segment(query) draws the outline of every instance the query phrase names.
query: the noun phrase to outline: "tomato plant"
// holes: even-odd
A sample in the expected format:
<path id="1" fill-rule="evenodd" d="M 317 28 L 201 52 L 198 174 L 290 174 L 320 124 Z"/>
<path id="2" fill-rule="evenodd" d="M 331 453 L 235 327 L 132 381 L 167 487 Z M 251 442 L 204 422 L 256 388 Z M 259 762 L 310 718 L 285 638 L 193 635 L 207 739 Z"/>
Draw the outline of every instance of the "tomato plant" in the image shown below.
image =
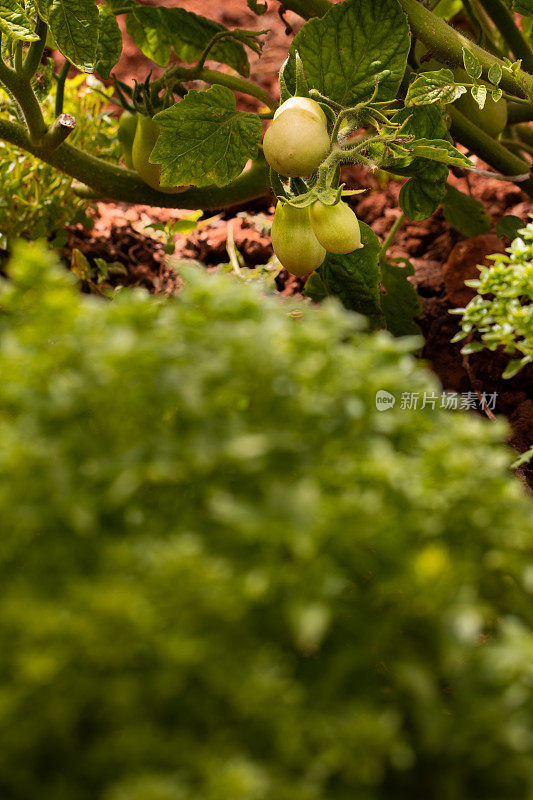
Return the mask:
<path id="1" fill-rule="evenodd" d="M 80 196 L 177 208 L 220 209 L 273 193 L 293 207 L 335 207 L 358 188 L 341 184 L 342 166 L 355 163 L 404 180 L 399 199 L 402 219 L 423 220 L 440 207 L 461 231 L 482 230 L 486 221 L 476 201 L 447 184 L 449 171 L 480 171 L 467 152 L 487 163 L 494 178 L 515 183 L 533 198 L 531 126 L 533 119 L 533 50 L 530 39 L 533 11 L 531 0 L 487 0 L 444 2 L 413 0 L 291 0 L 270 2 L 299 14 L 305 22 L 291 42 L 279 78 L 279 98 L 250 79 L 250 53 L 261 56 L 264 30 L 233 30 L 183 8 L 89 0 L 62 0 L 52 3 L 11 0 L 0 12 L 0 86 L 3 90 L 0 117 L 0 139 L 74 178 L 73 189 Z M 336 242 L 306 288 L 315 300 L 334 293 L 346 304 L 399 333 L 412 331 L 412 311 L 417 307 L 405 273 L 386 258 L 391 239 L 382 244 L 363 224 L 361 248 L 338 254 Z M 140 115 L 136 170 L 124 169 L 112 147 L 94 150 L 86 120 L 69 112 L 67 75 L 72 64 L 81 72 L 113 80 L 114 101 L 130 114 Z M 147 59 L 146 69 L 127 85 L 113 74 L 122 49 L 122 28 Z M 242 111 L 236 101 L 243 95 L 256 104 L 256 110 Z M 257 0 L 246 0 L 260 20 L 267 6 Z M 54 63 L 42 58 L 48 45 L 60 52 Z M 395 307 L 406 308 L 401 323 Z M 154 63 L 163 73 L 152 78 Z M 349 217 L 341 204 L 335 213 Z M 133 165 L 125 148 L 126 167 Z M 420 51 L 430 55 L 422 64 Z"/>

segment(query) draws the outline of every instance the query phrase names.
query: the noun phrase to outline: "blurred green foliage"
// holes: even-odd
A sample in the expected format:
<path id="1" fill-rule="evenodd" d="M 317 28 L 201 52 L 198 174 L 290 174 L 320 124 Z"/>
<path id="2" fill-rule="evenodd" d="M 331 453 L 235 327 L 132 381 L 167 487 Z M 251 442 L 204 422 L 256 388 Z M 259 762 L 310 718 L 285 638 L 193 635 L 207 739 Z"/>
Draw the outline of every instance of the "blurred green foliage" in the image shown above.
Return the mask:
<path id="1" fill-rule="evenodd" d="M 72 277 L 53 265 L 50 254 L 19 244 L 0 292 L 0 583 L 3 589 L 0 610 L 0 796 L 12 800 L 469 800 L 527 800 L 533 787 L 533 580 L 531 503 L 508 471 L 510 455 L 500 443 L 504 426 L 436 409 L 376 411 L 376 391 L 439 392 L 436 383 L 408 352 L 413 342 L 360 331 L 360 320 L 329 299 L 321 308 L 262 296 L 253 283 L 189 268 L 179 299 L 161 300 L 138 290 L 118 290 L 112 302 L 78 293 Z"/>
<path id="2" fill-rule="evenodd" d="M 452 341 L 460 341 L 473 334 L 479 334 L 479 338 L 465 345 L 462 352 L 471 353 L 487 348 L 492 351 L 501 348 L 513 356 L 504 373 L 504 377 L 512 377 L 524 367 L 533 362 L 533 221 L 520 231 L 508 251 L 508 255 L 500 254 L 491 257 L 494 262 L 490 267 L 481 266 L 479 279 L 466 281 L 466 284 L 476 289 L 477 294 L 465 309 L 459 309 L 452 312 L 462 314 L 461 324 L 462 329 Z"/>

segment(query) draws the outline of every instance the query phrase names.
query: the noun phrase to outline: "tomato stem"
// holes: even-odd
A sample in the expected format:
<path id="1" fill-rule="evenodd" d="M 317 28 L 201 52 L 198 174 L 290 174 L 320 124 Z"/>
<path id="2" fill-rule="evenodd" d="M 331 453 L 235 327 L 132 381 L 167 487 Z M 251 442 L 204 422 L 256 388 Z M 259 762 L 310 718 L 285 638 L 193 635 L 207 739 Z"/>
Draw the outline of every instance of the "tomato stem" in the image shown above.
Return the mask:
<path id="1" fill-rule="evenodd" d="M 33 142 L 24 126 L 4 119 L 0 117 L 0 138 L 28 152 L 87 186 L 92 197 L 132 204 L 144 204 L 158 207 L 192 209 L 216 209 L 234 206 L 267 195 L 269 191 L 269 168 L 263 158 L 256 159 L 249 168 L 228 185 L 221 187 L 212 186 L 190 189 L 185 192 L 174 195 L 163 193 L 151 188 L 134 172 L 95 157 L 65 142 L 56 148 Z"/>
<path id="2" fill-rule="evenodd" d="M 528 72 L 533 73 L 533 51 L 530 45 L 522 35 L 514 20 L 512 13 L 508 10 L 500 0 L 478 0 L 499 31 L 512 52 L 517 59 L 521 59 L 524 66 Z"/>

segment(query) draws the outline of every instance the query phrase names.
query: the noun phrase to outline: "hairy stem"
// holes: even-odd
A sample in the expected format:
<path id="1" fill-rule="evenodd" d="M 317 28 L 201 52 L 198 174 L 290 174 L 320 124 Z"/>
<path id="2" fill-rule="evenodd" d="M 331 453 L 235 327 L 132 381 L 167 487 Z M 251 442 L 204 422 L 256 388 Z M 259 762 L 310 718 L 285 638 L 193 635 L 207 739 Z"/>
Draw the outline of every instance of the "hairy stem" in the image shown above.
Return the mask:
<path id="1" fill-rule="evenodd" d="M 383 243 L 380 253 L 380 258 L 385 258 L 387 253 L 389 249 L 392 245 L 399 230 L 405 221 L 407 216 L 402 212 L 397 218 Z"/>
<path id="2" fill-rule="evenodd" d="M 526 161 L 514 154 L 475 125 L 452 105 L 447 110 L 451 117 L 452 121 L 451 133 L 454 138 L 505 176 L 509 176 L 511 181 L 514 176 L 528 174 L 530 165 Z M 533 180 L 530 179 L 520 183 L 520 188 L 533 198 Z"/>
<path id="3" fill-rule="evenodd" d="M 144 204 L 159 207 L 191 209 L 216 209 L 236 205 L 267 195 L 269 191 L 269 168 L 263 158 L 258 159 L 234 181 L 223 187 L 192 188 L 182 193 L 174 195 L 159 192 L 146 185 L 136 173 L 108 163 L 64 142 L 58 147 L 37 145 L 31 141 L 24 127 L 0 117 L 0 138 L 34 155 L 38 158 L 93 189 L 95 194 L 103 199 L 132 204 Z"/>
<path id="4" fill-rule="evenodd" d="M 66 58 L 57 79 L 57 84 L 55 102 L 55 114 L 57 118 L 62 114 L 63 110 L 65 84 L 71 64 Z"/>
<path id="5" fill-rule="evenodd" d="M 33 77 L 40 65 L 46 43 L 47 33 L 47 24 L 38 17 L 35 33 L 39 36 L 39 40 L 31 43 L 28 50 L 23 66 L 23 73 L 24 77 L 29 78 Z"/>
<path id="6" fill-rule="evenodd" d="M 289 0 L 281 2 L 280 0 L 282 6 L 297 13 L 305 19 L 308 19 L 312 17 L 320 17 L 329 11 L 333 4 L 327 0 Z"/>
<path id="7" fill-rule="evenodd" d="M 500 0 L 478 0 L 486 12 L 502 35 L 505 41 L 517 59 L 522 59 L 523 66 L 529 73 L 533 73 L 533 51 L 529 44 L 523 36 L 515 23 L 512 13 L 507 8 Z"/>
<path id="8" fill-rule="evenodd" d="M 269 108 L 275 110 L 279 105 L 277 100 L 264 89 L 253 82 L 241 77 L 205 68 L 200 70 L 178 66 L 174 66 L 160 78 L 152 82 L 151 86 L 153 91 L 157 92 L 164 88 L 174 81 L 202 80 L 211 84 L 221 85 L 236 91 L 257 98 Z"/>
<path id="9" fill-rule="evenodd" d="M 533 103 L 527 105 L 516 103 L 508 103 L 508 120 L 509 124 L 513 124 L 521 122 L 528 122 L 533 120 Z"/>
<path id="10" fill-rule="evenodd" d="M 458 66 L 463 66 L 463 47 L 469 50 L 478 60 L 481 64 L 483 69 L 483 76 L 487 79 L 490 68 L 496 64 L 500 66 L 502 70 L 501 88 L 512 95 L 533 98 L 533 76 L 521 70 L 516 77 L 506 69 L 503 62 L 461 34 L 441 19 L 427 9 L 416 0 L 398 0 L 401 6 L 407 15 L 411 31 L 427 45 L 438 60 Z"/>

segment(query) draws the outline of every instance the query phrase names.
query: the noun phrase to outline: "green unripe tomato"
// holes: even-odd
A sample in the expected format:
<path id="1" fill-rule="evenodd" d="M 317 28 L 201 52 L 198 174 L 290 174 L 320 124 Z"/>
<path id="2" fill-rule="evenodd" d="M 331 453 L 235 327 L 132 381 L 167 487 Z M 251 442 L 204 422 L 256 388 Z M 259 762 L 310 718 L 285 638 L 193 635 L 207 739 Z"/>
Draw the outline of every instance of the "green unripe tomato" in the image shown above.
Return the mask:
<path id="1" fill-rule="evenodd" d="M 132 161 L 134 167 L 142 179 L 150 186 L 155 189 L 164 193 L 177 193 L 182 192 L 189 188 L 188 186 L 164 187 L 160 186 L 160 175 L 161 169 L 160 165 L 150 163 L 149 159 L 160 133 L 157 125 L 153 119 L 144 115 L 138 115 L 138 120 L 132 150 Z"/>
<path id="2" fill-rule="evenodd" d="M 118 132 L 118 138 L 121 145 L 124 161 L 128 169 L 134 170 L 132 156 L 132 150 L 137 126 L 138 116 L 136 113 L 132 113 L 128 111 L 124 111 L 119 119 Z"/>
<path id="3" fill-rule="evenodd" d="M 283 266 L 295 276 L 302 277 L 306 275 L 319 267 L 325 259 L 326 251 L 317 240 L 310 222 L 309 207 L 303 208 L 298 208 L 279 202 L 276 207 L 271 233 L 272 242 L 275 254 Z"/>
<path id="4" fill-rule="evenodd" d="M 289 177 L 302 177 L 314 173 L 330 152 L 330 138 L 323 122 L 317 118 L 316 114 L 301 108 L 293 108 L 285 111 L 275 119 L 266 131 L 263 142 L 264 155 L 270 166 L 279 174 Z"/>
<path id="5" fill-rule="evenodd" d="M 458 99 L 453 105 L 472 122 L 493 138 L 497 138 L 503 131 L 507 125 L 508 117 L 507 104 L 506 100 L 502 98 L 496 102 L 492 98 L 489 91 L 484 108 L 480 110 L 479 106 L 472 96 L 469 90 Z M 456 81 L 466 83 L 473 81 L 463 69 L 455 69 L 454 74 Z"/>
<path id="6" fill-rule="evenodd" d="M 359 222 L 355 213 L 345 202 L 341 201 L 335 205 L 329 207 L 318 200 L 310 208 L 310 218 L 313 230 L 318 241 L 327 251 L 336 254 L 348 254 L 362 247 Z"/>
<path id="7" fill-rule="evenodd" d="M 327 119 L 325 113 L 317 102 L 309 98 L 299 97 L 291 97 L 280 106 L 275 113 L 273 119 L 275 120 L 283 113 L 288 110 L 298 109 L 307 111 L 315 116 L 318 120 L 322 122 L 324 126 L 327 126 Z"/>

